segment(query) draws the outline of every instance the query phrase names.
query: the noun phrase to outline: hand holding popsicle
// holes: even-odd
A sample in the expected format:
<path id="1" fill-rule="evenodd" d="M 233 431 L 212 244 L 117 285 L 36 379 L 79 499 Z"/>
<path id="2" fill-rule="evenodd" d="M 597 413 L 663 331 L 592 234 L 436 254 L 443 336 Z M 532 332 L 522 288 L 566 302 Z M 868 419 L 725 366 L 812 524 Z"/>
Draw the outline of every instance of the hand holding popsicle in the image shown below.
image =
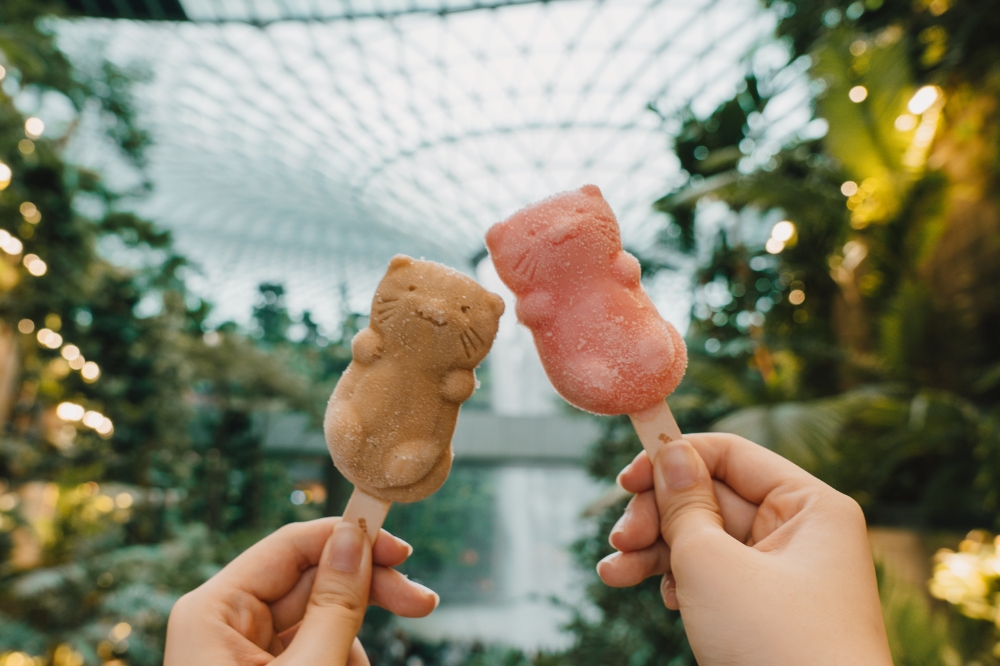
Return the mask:
<path id="1" fill-rule="evenodd" d="M 373 540 L 392 502 L 414 502 L 431 495 L 446 481 L 453 460 L 451 441 L 461 403 L 470 397 L 476 386 L 474 370 L 490 350 L 504 306 L 502 299 L 455 270 L 436 263 L 398 255 L 392 259 L 374 297 L 369 326 L 358 333 L 352 343 L 353 360 L 338 383 L 328 405 L 323 428 L 336 467 L 356 488 L 343 517 L 362 526 Z"/>
<path id="2" fill-rule="evenodd" d="M 856 664 L 891 665 L 863 512 L 858 504 L 776 454 L 733 434 L 687 434 L 684 440 L 672 442 L 651 459 L 644 451 L 618 476 L 621 487 L 636 494 L 609 536 L 611 545 L 619 551 L 598 563 L 598 574 L 612 587 L 633 586 L 653 575 L 662 575 L 661 591 L 666 607 L 681 611 L 687 636 L 698 663 L 707 666 L 737 663 L 749 665 L 793 664 L 828 665 Z"/>
<path id="3" fill-rule="evenodd" d="M 367 666 L 368 660 L 356 634 L 369 604 L 378 605 L 404 617 L 424 617 L 433 611 L 439 600 L 436 594 L 392 569 L 406 560 L 413 548 L 383 530 L 372 545 L 358 527 L 337 517 L 287 525 L 255 544 L 200 587 L 183 596 L 172 608 L 167 631 L 164 666 L 189 666 L 200 663 L 215 666 L 244 666 L 251 664 L 309 666 L 330 665 Z"/>
<path id="4" fill-rule="evenodd" d="M 523 209 L 490 229 L 485 240 L 498 275 L 517 296 L 517 318 L 531 330 L 545 371 L 558 393 L 574 406 L 598 414 L 630 414 L 645 448 L 652 455 L 663 443 L 680 437 L 680 432 L 663 399 L 679 385 L 688 361 L 683 340 L 674 327 L 662 319 L 640 283 L 640 266 L 634 257 L 623 250 L 615 216 L 597 187 L 589 184 L 578 190 L 557 195 Z"/>

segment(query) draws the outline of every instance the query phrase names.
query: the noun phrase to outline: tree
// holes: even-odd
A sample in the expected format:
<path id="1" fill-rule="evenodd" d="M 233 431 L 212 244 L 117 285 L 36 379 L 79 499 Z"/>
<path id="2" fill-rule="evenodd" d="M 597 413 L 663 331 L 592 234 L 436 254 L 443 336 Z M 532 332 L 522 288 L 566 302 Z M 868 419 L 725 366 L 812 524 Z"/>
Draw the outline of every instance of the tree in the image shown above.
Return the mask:
<path id="1" fill-rule="evenodd" d="M 14 0 L 0 6 L 0 78 L 5 78 L 0 104 L 0 427 L 0 654 L 18 650 L 56 664 L 98 664 L 122 655 L 132 664 L 159 664 L 166 618 L 174 599 L 210 576 L 246 543 L 284 522 L 318 515 L 314 509 L 269 500 L 268 493 L 287 496 L 291 484 L 269 472 L 249 431 L 252 411 L 277 402 L 303 407 L 315 404 L 306 382 L 236 331 L 202 333 L 211 306 L 188 293 L 179 272 L 187 262 L 173 251 L 169 234 L 127 212 L 124 202 L 138 192 L 114 192 L 94 173 L 66 162 L 62 153 L 79 123 L 50 128 L 20 112 L 14 100 L 62 96 L 79 117 L 92 101 L 102 107 L 104 127 L 143 184 L 143 151 L 149 137 L 135 125 L 128 83 L 134 76 L 105 63 L 89 71 L 73 67 L 58 50 L 46 16 L 60 6 Z M 141 258 L 139 267 L 123 268 L 98 252 L 98 243 L 111 239 Z"/>
<path id="2" fill-rule="evenodd" d="M 805 63 L 815 96 L 814 112 L 829 128 L 820 139 L 811 130 L 770 149 L 759 122 L 782 77 L 755 71 L 735 97 L 704 119 L 686 112 L 674 148 L 689 179 L 654 204 L 670 217 L 658 250 L 706 257 L 696 274 L 688 375 L 670 401 L 683 430 L 719 429 L 744 435 L 781 453 L 859 500 L 871 521 L 961 529 L 1000 522 L 997 492 L 1000 379 L 1000 202 L 997 198 L 1000 79 L 995 6 L 985 1 L 956 4 L 943 0 L 909 3 L 768 0 L 765 4 L 780 15 L 776 33 L 788 49 L 793 68 Z M 577 645 L 562 658 L 569 663 L 690 663 L 676 615 L 664 610 L 652 583 L 624 592 L 603 588 L 596 581 L 590 595 L 604 615 L 574 622 Z M 893 644 L 898 663 L 913 663 L 947 648 L 936 620 L 889 590 L 884 597 L 892 636 L 920 635 L 928 640 L 907 652 L 902 639 Z M 609 481 L 640 448 L 625 420 L 611 421 L 591 460 L 592 472 Z M 609 550 L 604 541 L 619 506 L 603 517 L 598 536 L 580 544 L 581 560 L 588 569 Z M 966 658 L 997 663 L 981 633 L 956 640 Z M 703 221 L 725 217 L 715 232 Z"/>

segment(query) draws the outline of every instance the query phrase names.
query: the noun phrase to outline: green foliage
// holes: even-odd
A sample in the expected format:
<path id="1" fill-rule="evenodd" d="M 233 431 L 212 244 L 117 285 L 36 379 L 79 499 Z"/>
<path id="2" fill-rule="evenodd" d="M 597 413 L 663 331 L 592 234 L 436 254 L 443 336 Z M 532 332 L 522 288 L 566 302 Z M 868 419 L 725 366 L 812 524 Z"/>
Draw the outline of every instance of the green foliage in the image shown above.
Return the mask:
<path id="1" fill-rule="evenodd" d="M 896 577 L 879 562 L 876 569 L 883 612 L 893 663 L 897 666 L 950 666 L 958 657 L 952 645 L 947 622 L 942 613 L 932 610 L 923 592 Z"/>
<path id="2" fill-rule="evenodd" d="M 495 549 L 495 492 L 492 474 L 483 469 L 458 467 L 453 470 L 443 487 L 429 499 L 416 503 L 395 505 L 386 520 L 386 529 L 414 545 L 414 555 L 400 568 L 404 573 L 436 590 L 452 602 L 488 599 L 495 590 L 495 581 L 490 578 L 494 563 L 492 557 Z M 444 571 L 455 590 L 441 589 L 442 575 Z"/>
<path id="3" fill-rule="evenodd" d="M 907 58 L 921 80 L 957 80 L 980 84 L 994 75 L 995 64 L 1000 58 L 1000 47 L 995 38 L 1000 26 L 994 3 L 989 0 L 918 0 L 912 3 L 887 0 L 764 0 L 765 5 L 777 10 L 782 17 L 777 30 L 778 36 L 788 40 L 795 56 L 812 53 L 818 40 L 826 32 L 842 26 L 848 27 L 857 34 L 875 34 L 888 28 L 905 36 Z"/>
<path id="4" fill-rule="evenodd" d="M 706 201 L 724 201 L 734 213 L 715 238 L 710 259 L 699 272 L 691 334 L 692 360 L 687 389 L 678 400 L 704 400 L 723 412 L 711 427 L 740 433 L 775 449 L 857 497 L 873 516 L 908 515 L 914 520 L 939 525 L 995 524 L 998 514 L 993 491 L 997 385 L 986 376 L 1000 361 L 996 335 L 1000 306 L 995 267 L 1000 251 L 995 201 L 972 183 L 996 181 L 995 145 L 978 143 L 960 124 L 976 122 L 984 141 L 996 136 L 996 117 L 977 112 L 979 100 L 1000 98 L 993 83 L 977 94 L 944 89 L 944 109 L 930 108 L 923 119 L 939 138 L 929 156 L 919 151 L 915 132 L 895 125 L 917 86 L 912 77 L 927 68 L 914 61 L 905 21 L 868 34 L 859 26 L 883 10 L 858 4 L 836 10 L 835 3 L 801 2 L 781 5 L 786 16 L 778 32 L 803 37 L 802 16 L 826 17 L 810 26 L 808 47 L 813 63 L 812 77 L 824 84 L 815 109 L 831 128 L 824 140 L 791 142 L 759 169 L 712 170 L 705 179 L 698 162 L 689 163 L 690 182 L 657 202 L 658 208 L 676 216 L 666 239 L 689 237 L 690 213 Z M 681 141 L 698 136 L 708 155 L 740 147 L 749 130 L 745 117 L 732 113 L 745 96 L 760 110 L 768 105 L 767 85 L 749 85 L 705 120 L 687 118 Z M 794 221 L 795 233 L 774 255 L 764 252 L 762 240 L 778 215 Z M 906 12 L 958 14 L 944 3 Z M 972 157 L 961 161 L 950 146 L 961 143 Z M 867 97 L 851 101 L 848 91 L 862 85 Z M 729 144 L 706 142 L 708 137 L 729 137 Z M 982 203 L 958 205 L 956 196 Z"/>
<path id="5" fill-rule="evenodd" d="M 685 112 L 675 147 L 689 180 L 654 203 L 671 217 L 653 257 L 680 251 L 701 259 L 688 338 L 690 363 L 686 378 L 669 401 L 684 431 L 715 429 L 738 433 L 777 451 L 859 500 L 871 521 L 952 528 L 999 524 L 1000 365 L 1000 220 L 996 186 L 1000 179 L 1000 80 L 995 3 L 930 0 L 913 3 L 766 0 L 781 18 L 777 30 L 794 57 L 809 56 L 817 116 L 830 126 L 823 139 L 793 139 L 773 155 L 758 156 L 751 114 L 766 110 L 775 80 L 764 71 L 748 79 L 735 96 L 704 119 Z M 678 619 L 663 609 L 653 580 L 634 590 L 608 590 L 595 580 L 588 593 L 599 612 L 572 622 L 577 644 L 564 656 L 569 663 L 621 663 L 630 657 L 657 663 L 690 660 Z M 982 646 L 983 629 L 931 610 L 920 593 L 884 575 L 879 584 L 896 664 L 994 663 Z M 626 420 L 611 420 L 591 459 L 590 472 L 609 481 L 640 449 Z M 578 545 L 581 564 L 590 570 L 609 549 L 605 541 L 621 505 L 602 514 L 596 536 Z M 918 86 L 928 83 L 940 86 L 935 102 L 922 116 L 897 122 Z M 777 220 L 792 220 L 794 232 L 764 248 Z M 699 224 L 705 210 L 718 217 L 721 202 L 729 216 L 710 233 Z"/>
<path id="6" fill-rule="evenodd" d="M 26 139 L 24 118 L 8 95 L 64 95 L 78 109 L 97 102 L 104 110 L 105 128 L 129 163 L 141 168 L 147 137 L 135 124 L 128 84 L 136 76 L 99 63 L 88 71 L 72 68 L 56 48 L 40 3 L 10 2 L 0 7 L 0 54 L 7 76 L 0 98 L 0 160 L 12 169 L 12 181 L 0 194 L 0 228 L 23 243 L 23 252 L 0 259 L 0 612 L 0 651 L 19 650 L 51 660 L 58 647 L 73 649 L 89 665 L 120 655 L 136 666 L 160 664 L 167 616 L 175 599 L 202 582 L 249 544 L 287 521 L 320 516 L 315 507 L 296 507 L 286 500 L 292 487 L 281 467 L 265 459 L 253 416 L 262 409 L 292 408 L 315 413 L 321 402 L 305 374 L 296 373 L 274 352 L 262 348 L 230 325 L 206 337 L 203 326 L 211 306 L 187 293 L 181 273 L 187 262 L 173 251 L 170 234 L 122 209 L 123 193 L 109 190 L 97 175 L 66 162 L 61 155 L 77 124 L 71 122 L 65 135 Z M 72 402 L 113 422 L 113 433 L 58 416 L 56 406 Z M 98 252 L 98 247 L 125 248 L 131 267 L 120 267 Z M 20 258 L 31 253 L 45 261 L 44 272 L 32 275 Z M 82 358 L 99 365 L 99 378 L 81 369 Z M 329 356 L 344 356 L 344 345 L 327 345 Z"/>

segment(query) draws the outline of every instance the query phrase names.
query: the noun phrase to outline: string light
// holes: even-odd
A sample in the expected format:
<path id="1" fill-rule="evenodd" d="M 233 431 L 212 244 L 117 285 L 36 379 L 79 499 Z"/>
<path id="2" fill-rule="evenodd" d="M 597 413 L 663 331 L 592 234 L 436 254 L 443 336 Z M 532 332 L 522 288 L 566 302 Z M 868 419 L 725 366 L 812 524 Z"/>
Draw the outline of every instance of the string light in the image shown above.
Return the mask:
<path id="1" fill-rule="evenodd" d="M 61 335 L 47 328 L 41 328 L 36 335 L 38 341 L 41 345 L 50 349 L 55 349 L 60 347 L 63 343 L 63 339 Z"/>
<path id="2" fill-rule="evenodd" d="M 895 128 L 900 131 L 909 131 L 915 128 L 917 124 L 917 118 L 915 115 L 907 113 L 908 114 L 903 114 L 897 117 L 894 123 Z"/>
<path id="3" fill-rule="evenodd" d="M 924 86 L 915 93 L 908 103 L 907 108 L 910 113 L 916 115 L 921 115 L 933 106 L 940 96 L 940 89 L 935 86 Z"/>
<path id="4" fill-rule="evenodd" d="M 0 247 L 7 253 L 13 256 L 20 254 L 23 250 L 23 243 L 5 230 L 0 229 Z"/>
<path id="5" fill-rule="evenodd" d="M 771 232 L 771 237 L 783 243 L 785 243 L 793 237 L 795 233 L 795 225 L 791 222 L 786 220 L 776 223 Z"/>
<path id="6" fill-rule="evenodd" d="M 112 421 L 106 416 L 94 410 L 87 410 L 81 405 L 68 401 L 59 404 L 56 409 L 56 415 L 62 420 L 71 423 L 79 422 L 83 425 L 94 430 L 103 437 L 107 437 L 111 435 L 114 429 Z"/>
<path id="7" fill-rule="evenodd" d="M 30 139 L 37 139 L 41 137 L 45 128 L 45 124 L 40 118 L 34 117 L 29 117 L 25 122 L 24 127 L 26 136 Z"/>
<path id="8" fill-rule="evenodd" d="M 113 432 L 113 424 L 111 420 L 106 417 L 105 416 L 102 422 L 95 430 L 101 435 L 105 437 L 110 436 Z"/>
<path id="9" fill-rule="evenodd" d="M 902 163 L 907 167 L 914 170 L 921 170 L 926 162 L 928 152 L 936 133 L 939 119 L 941 115 L 941 109 L 939 105 L 934 105 L 924 111 L 914 134 L 911 142 L 903 156 Z"/>
<path id="10" fill-rule="evenodd" d="M 784 220 L 775 224 L 771 231 L 771 235 L 765 245 L 765 250 L 771 254 L 779 254 L 785 247 L 787 242 L 793 238 L 796 232 L 796 226 L 790 221 Z"/>
<path id="11" fill-rule="evenodd" d="M 97 363 L 88 360 L 82 367 L 81 372 L 83 379 L 89 383 L 96 381 L 100 375 L 100 369 Z"/>
<path id="12" fill-rule="evenodd" d="M 35 660 L 27 654 L 20 652 L 13 652 L 5 655 L 2 662 L 3 666 L 34 666 Z"/>
<path id="13" fill-rule="evenodd" d="M 70 402 L 62 402 L 57 406 L 56 413 L 59 418 L 68 422 L 77 422 L 84 418 L 86 411 L 82 405 Z"/>
<path id="14" fill-rule="evenodd" d="M 87 383 L 94 383 L 100 377 L 100 369 L 96 362 L 86 360 L 79 348 L 72 344 L 63 345 L 64 340 L 62 336 L 49 328 L 41 328 L 36 335 L 39 344 L 46 348 L 53 349 L 63 347 L 60 352 L 62 359 L 55 359 L 65 365 L 68 360 L 68 367 L 74 370 L 80 371 L 83 380 Z M 18 328 L 22 333 L 29 334 L 34 330 L 34 324 L 31 320 L 23 319 L 18 323 Z M 107 425 L 107 432 L 110 432 L 111 425 Z M 52 325 L 59 323 L 54 321 Z M 101 430 L 95 425 L 95 429 Z M 54 314 L 48 317 L 53 318 Z"/>
<path id="15" fill-rule="evenodd" d="M 852 196 L 856 194 L 858 190 L 858 186 L 856 182 L 852 181 L 847 181 L 842 184 L 840 189 L 843 195 L 848 197 Z"/>
<path id="16" fill-rule="evenodd" d="M 851 101 L 855 103 L 859 103 L 865 100 L 868 95 L 868 91 L 866 87 L 862 86 L 856 86 L 851 88 L 848 94 Z"/>
<path id="17" fill-rule="evenodd" d="M 105 417 L 98 412 L 91 410 L 85 413 L 82 417 L 82 423 L 87 426 L 95 430 L 103 424 Z"/>
<path id="18" fill-rule="evenodd" d="M 84 662 L 83 655 L 75 650 L 70 646 L 66 644 L 61 644 L 55 651 L 53 657 L 53 666 L 83 666 Z"/>
<path id="19" fill-rule="evenodd" d="M 38 224 L 41 220 L 41 215 L 34 203 L 27 201 L 20 204 L 19 209 L 22 215 L 26 221 L 32 224 Z"/>
<path id="20" fill-rule="evenodd" d="M 6 189 L 9 185 L 11 181 L 12 177 L 12 172 L 9 166 L 2 162 L 0 162 L 0 190 Z"/>
<path id="21" fill-rule="evenodd" d="M 47 264 L 35 254 L 26 254 L 23 259 L 23 263 L 27 269 L 33 276 L 40 277 L 44 275 L 47 271 Z"/>
<path id="22" fill-rule="evenodd" d="M 109 633 L 109 638 L 117 642 L 125 639 L 132 633 L 132 629 L 130 625 L 124 621 L 115 625 Z"/>

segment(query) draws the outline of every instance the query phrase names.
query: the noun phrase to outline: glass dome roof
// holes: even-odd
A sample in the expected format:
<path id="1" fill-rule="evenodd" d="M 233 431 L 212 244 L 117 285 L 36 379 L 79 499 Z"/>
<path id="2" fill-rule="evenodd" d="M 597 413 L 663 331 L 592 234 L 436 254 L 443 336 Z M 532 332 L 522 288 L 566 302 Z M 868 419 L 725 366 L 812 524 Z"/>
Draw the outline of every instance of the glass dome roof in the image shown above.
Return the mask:
<path id="1" fill-rule="evenodd" d="M 59 30 L 64 49 L 83 58 L 98 40 L 112 61 L 146 64 L 153 76 L 137 90 L 143 122 L 154 138 L 148 170 L 155 190 L 137 209 L 173 231 L 179 248 L 203 269 L 193 284 L 216 304 L 215 318 L 246 320 L 260 281 L 284 282 L 292 312 L 310 308 L 319 322 L 332 327 L 347 307 L 364 312 L 388 258 L 400 252 L 442 261 L 471 272 L 488 226 L 538 198 L 587 183 L 598 184 L 620 217 L 626 247 L 646 248 L 665 221 L 649 204 L 683 178 L 667 139 L 677 129 L 676 112 L 688 105 L 703 115 L 731 96 L 745 74 L 747 56 L 768 41 L 775 19 L 752 0 L 574 0 L 480 4 L 422 0 L 323 1 L 319 0 L 181 0 L 190 22 L 66 21 Z M 803 83 L 789 86 L 788 102 L 767 109 L 808 120 L 807 89 Z"/>

